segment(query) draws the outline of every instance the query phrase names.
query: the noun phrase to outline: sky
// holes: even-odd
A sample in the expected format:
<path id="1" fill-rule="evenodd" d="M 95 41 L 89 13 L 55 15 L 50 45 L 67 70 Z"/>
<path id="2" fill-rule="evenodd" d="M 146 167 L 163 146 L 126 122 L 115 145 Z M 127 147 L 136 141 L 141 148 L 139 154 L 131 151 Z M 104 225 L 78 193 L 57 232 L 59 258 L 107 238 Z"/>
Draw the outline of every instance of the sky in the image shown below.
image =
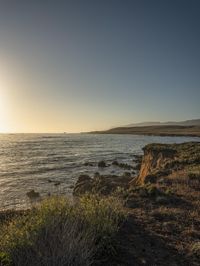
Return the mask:
<path id="1" fill-rule="evenodd" d="M 136 122 L 151 121 L 176 121 L 199 118 L 200 112 L 200 1 L 196 0 L 96 0 L 8 0 L 0 0 L 0 132 L 78 132 L 104 129 Z"/>

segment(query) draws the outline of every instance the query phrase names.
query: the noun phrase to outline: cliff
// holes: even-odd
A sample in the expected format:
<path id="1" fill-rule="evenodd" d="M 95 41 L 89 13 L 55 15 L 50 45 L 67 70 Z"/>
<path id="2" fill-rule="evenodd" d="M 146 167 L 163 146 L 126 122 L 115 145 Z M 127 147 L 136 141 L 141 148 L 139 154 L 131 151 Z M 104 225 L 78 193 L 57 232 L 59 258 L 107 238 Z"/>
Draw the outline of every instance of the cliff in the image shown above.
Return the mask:
<path id="1" fill-rule="evenodd" d="M 138 166 L 140 166 L 139 174 L 127 173 L 122 176 L 106 175 L 101 175 L 97 173 L 92 177 L 85 175 L 80 176 L 74 188 L 74 195 L 78 197 L 85 193 L 96 194 L 103 198 L 111 195 L 122 203 L 126 214 L 126 220 L 119 229 L 117 242 L 121 244 L 122 250 L 117 252 L 117 263 L 111 265 L 132 265 L 131 262 L 138 266 L 144 265 L 161 265 L 165 266 L 172 265 L 188 265 L 195 266 L 199 265 L 200 253 L 200 200 L 200 142 L 189 142 L 180 144 L 149 144 L 143 148 L 144 153 L 141 165 L 139 157 Z M 119 167 L 119 163 L 114 162 L 115 167 Z M 101 218 L 101 213 L 96 216 Z"/>
<path id="2" fill-rule="evenodd" d="M 200 142 L 187 142 L 189 143 L 175 144 L 149 144 L 143 148 L 144 154 L 142 161 L 141 168 L 138 177 L 134 178 L 130 183 L 132 185 L 142 185 L 146 183 L 156 183 L 159 179 L 165 177 L 163 176 L 168 176 L 174 172 L 177 172 L 181 170 L 197 166 L 199 166 L 200 162 Z"/>
<path id="3" fill-rule="evenodd" d="M 156 183 L 163 179 L 181 173 L 181 176 L 184 176 L 189 173 L 199 171 L 200 165 L 200 142 L 187 142 L 189 143 L 175 144 L 151 144 L 147 145 L 143 148 L 144 154 L 142 159 L 142 163 L 138 163 L 137 166 L 130 166 L 134 169 L 139 167 L 139 174 L 134 177 L 131 172 L 127 173 L 125 172 L 123 176 L 108 175 L 104 175 L 96 174 L 93 178 L 86 175 L 81 175 L 77 181 L 74 188 L 74 195 L 80 195 L 86 193 L 99 193 L 105 195 L 111 194 L 119 187 L 125 189 L 136 186 L 142 186 L 149 183 Z"/>

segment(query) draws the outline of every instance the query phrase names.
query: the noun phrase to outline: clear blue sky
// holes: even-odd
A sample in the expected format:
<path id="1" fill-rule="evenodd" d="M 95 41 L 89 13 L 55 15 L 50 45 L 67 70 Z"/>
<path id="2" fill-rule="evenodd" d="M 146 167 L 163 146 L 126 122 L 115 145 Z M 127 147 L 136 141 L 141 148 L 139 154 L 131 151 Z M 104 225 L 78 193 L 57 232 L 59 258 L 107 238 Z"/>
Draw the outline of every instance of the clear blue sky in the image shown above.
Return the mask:
<path id="1" fill-rule="evenodd" d="M 156 0 L 137 0 L 64 0 L 47 1 L 37 0 L 16 1 L 2 0 L 0 4 L 0 95 L 3 106 L 0 110 L 0 131 L 27 132 L 58 132 L 63 131 L 74 132 L 103 129 L 135 122 L 150 121 L 182 120 L 200 117 L 200 0 L 194 0 Z"/>

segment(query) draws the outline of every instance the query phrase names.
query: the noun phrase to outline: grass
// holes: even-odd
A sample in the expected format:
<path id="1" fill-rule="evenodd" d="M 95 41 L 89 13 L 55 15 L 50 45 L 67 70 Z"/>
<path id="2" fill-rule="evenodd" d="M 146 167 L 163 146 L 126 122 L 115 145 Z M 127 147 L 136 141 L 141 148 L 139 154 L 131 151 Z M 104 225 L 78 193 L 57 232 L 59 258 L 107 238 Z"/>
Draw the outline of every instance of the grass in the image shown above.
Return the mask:
<path id="1" fill-rule="evenodd" d="M 126 207 L 128 207 L 132 216 L 137 218 L 137 224 L 142 225 L 136 233 L 143 237 L 141 230 L 145 230 L 145 235 L 148 239 L 142 245 L 143 249 L 147 250 L 146 255 L 147 265 L 172 265 L 170 257 L 166 259 L 164 252 L 168 250 L 169 254 L 174 258 L 176 265 L 188 265 L 195 266 L 199 265 L 200 253 L 200 235 L 199 231 L 200 225 L 200 177 L 199 165 L 191 164 L 189 168 L 185 165 L 185 169 L 174 172 L 169 176 L 164 178 L 166 182 L 161 182 L 154 184 L 148 184 L 133 187 L 126 191 L 119 191 L 126 200 Z M 156 243 L 161 240 L 166 244 L 165 246 L 156 248 Z M 136 248 L 135 254 L 139 254 L 140 248 Z M 153 260 L 161 260 L 160 264 L 156 264 L 157 262 Z M 147 246 L 152 240 L 153 246 Z M 158 258 L 154 258 L 156 252 Z M 173 256 L 173 250 L 175 251 Z"/>
<path id="2" fill-rule="evenodd" d="M 191 252 L 200 258 L 200 241 L 196 242 L 191 245 Z"/>
<path id="3" fill-rule="evenodd" d="M 117 248 L 114 239 L 119 229 L 120 224 L 125 218 L 121 203 L 113 197 L 101 198 L 95 195 L 85 195 L 72 204 L 66 197 L 53 197 L 45 200 L 38 206 L 33 208 L 23 215 L 12 219 L 4 224 L 0 233 L 0 265 L 7 266 L 15 265 L 18 266 L 51 266 L 55 265 L 59 266 L 68 265 L 80 266 L 89 265 L 98 265 L 100 262 L 108 260 L 110 256 L 115 254 Z"/>

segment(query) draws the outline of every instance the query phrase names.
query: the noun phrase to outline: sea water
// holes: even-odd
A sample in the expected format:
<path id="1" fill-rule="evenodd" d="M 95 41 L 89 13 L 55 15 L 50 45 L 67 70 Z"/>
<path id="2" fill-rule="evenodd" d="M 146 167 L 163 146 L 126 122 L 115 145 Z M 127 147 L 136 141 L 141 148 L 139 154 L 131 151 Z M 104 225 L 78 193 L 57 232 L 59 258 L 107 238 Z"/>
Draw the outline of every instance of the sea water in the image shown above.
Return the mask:
<path id="1" fill-rule="evenodd" d="M 111 165 L 113 160 L 117 160 L 124 163 L 133 164 L 134 155 L 141 155 L 143 147 L 149 143 L 180 143 L 190 141 L 199 141 L 199 138 L 191 137 L 163 137 L 153 136 L 131 135 L 81 134 L 0 134 L 0 209 L 15 208 L 23 208 L 27 206 L 28 199 L 26 193 L 33 189 L 43 197 L 52 194 L 61 194 L 68 195 L 72 194 L 73 186 L 80 174 L 86 174 L 93 176 L 97 171 L 103 174 L 111 174 L 120 175 L 125 170 L 112 166 L 101 169 L 98 168 L 98 162 L 102 160 Z"/>

